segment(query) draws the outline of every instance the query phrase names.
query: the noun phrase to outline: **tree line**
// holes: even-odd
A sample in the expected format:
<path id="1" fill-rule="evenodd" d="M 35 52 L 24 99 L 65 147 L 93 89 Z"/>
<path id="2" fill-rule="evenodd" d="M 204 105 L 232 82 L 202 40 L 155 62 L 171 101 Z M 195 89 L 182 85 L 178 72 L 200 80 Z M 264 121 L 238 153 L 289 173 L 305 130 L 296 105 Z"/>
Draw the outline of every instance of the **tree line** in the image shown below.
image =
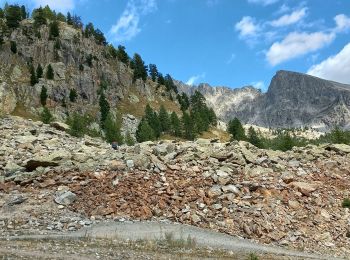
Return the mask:
<path id="1" fill-rule="evenodd" d="M 188 140 L 192 140 L 197 136 L 206 131 L 212 126 L 216 126 L 217 122 L 217 118 L 213 109 L 208 107 L 205 102 L 205 98 L 200 92 L 196 91 L 193 96 L 189 99 L 189 108 L 182 110 L 182 114 L 181 118 L 173 111 L 170 115 L 164 106 L 160 106 L 159 112 L 153 110 L 149 104 L 146 107 L 144 116 L 141 120 L 136 133 L 137 142 L 142 142 L 151 140 L 155 140 L 161 137 L 161 135 L 168 134 L 176 137 L 180 137 Z"/>
<path id="2" fill-rule="evenodd" d="M 275 138 L 267 138 L 257 131 L 252 127 L 248 128 L 247 134 L 242 124 L 238 118 L 234 118 L 233 120 L 229 121 L 227 131 L 231 136 L 231 140 L 246 141 L 261 149 L 268 149 L 286 151 L 290 150 L 294 147 L 304 147 L 310 144 L 313 145 L 318 145 L 327 143 L 334 144 L 346 144 L 350 145 L 350 131 L 346 130 L 342 130 L 340 127 L 336 127 L 329 132 L 323 135 L 316 139 L 311 140 L 296 135 L 295 132 L 296 129 L 277 129 L 273 131 Z"/>

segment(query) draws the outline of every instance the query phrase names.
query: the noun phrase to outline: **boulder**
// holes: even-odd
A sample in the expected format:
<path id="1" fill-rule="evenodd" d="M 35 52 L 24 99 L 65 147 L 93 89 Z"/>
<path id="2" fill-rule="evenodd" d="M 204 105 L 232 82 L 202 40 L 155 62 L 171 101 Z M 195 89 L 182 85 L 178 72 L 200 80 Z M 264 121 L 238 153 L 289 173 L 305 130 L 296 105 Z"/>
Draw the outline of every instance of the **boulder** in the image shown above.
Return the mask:
<path id="1" fill-rule="evenodd" d="M 55 202 L 58 204 L 66 206 L 71 204 L 76 200 L 77 196 L 77 195 L 70 191 L 66 191 L 64 192 L 55 198 Z"/>

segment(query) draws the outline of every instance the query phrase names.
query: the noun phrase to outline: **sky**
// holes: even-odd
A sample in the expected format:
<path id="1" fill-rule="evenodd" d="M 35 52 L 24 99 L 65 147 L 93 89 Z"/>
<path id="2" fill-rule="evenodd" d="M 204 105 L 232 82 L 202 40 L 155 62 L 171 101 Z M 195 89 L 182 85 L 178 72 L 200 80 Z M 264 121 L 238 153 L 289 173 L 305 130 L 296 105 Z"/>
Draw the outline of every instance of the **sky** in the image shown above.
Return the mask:
<path id="1" fill-rule="evenodd" d="M 192 85 L 204 82 L 214 86 L 227 86 L 233 88 L 252 85 L 266 91 L 272 78 L 278 70 L 289 70 L 305 73 L 327 79 L 350 84 L 350 0 L 307 0 L 303 1 L 291 0 L 97 0 L 10 0 L 7 2 L 27 5 L 29 9 L 48 4 L 51 8 L 65 13 L 69 11 L 82 17 L 83 23 L 93 22 L 95 26 L 103 31 L 109 42 L 116 46 L 123 44 L 131 57 L 136 52 L 140 54 L 146 63 L 156 64 L 160 72 L 171 75 L 176 79 Z M 0 0 L 0 4 L 4 4 L 5 0 Z"/>

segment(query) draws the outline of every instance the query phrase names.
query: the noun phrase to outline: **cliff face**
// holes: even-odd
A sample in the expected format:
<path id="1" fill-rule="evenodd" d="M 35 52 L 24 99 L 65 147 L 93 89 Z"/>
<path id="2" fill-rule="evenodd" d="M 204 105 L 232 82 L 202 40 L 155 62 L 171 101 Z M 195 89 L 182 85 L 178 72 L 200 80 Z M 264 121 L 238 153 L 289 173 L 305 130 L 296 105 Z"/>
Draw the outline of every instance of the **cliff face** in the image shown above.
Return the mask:
<path id="1" fill-rule="evenodd" d="M 257 99 L 251 104 L 252 108 L 249 110 L 246 109 L 241 111 L 240 116 L 244 121 L 267 127 L 293 127 L 310 126 L 321 130 L 325 130 L 337 125 L 347 128 L 350 126 L 350 86 L 317 78 L 315 77 L 299 73 L 283 71 L 279 71 L 274 77 L 271 82 L 268 92 L 261 97 Z"/>
<path id="2" fill-rule="evenodd" d="M 140 105 L 140 111 L 146 102 L 170 101 L 163 92 L 163 88 L 157 88 L 156 84 L 149 80 L 145 82 L 139 80 L 133 83 L 133 73 L 130 68 L 110 55 L 106 46 L 98 45 L 93 38 L 85 38 L 80 30 L 75 29 L 65 23 L 60 23 L 60 36 L 53 40 L 49 39 L 49 26 L 41 26 L 40 31 L 40 38 L 34 30 L 32 19 L 22 20 L 20 27 L 5 38 L 5 43 L 0 48 L 0 115 L 12 113 L 19 107 L 33 114 L 38 114 L 41 108 L 40 101 L 40 93 L 43 85 L 48 89 L 48 101 L 47 105 L 55 115 L 57 119 L 64 119 L 67 113 L 72 111 L 85 112 L 98 116 L 98 92 L 101 87 L 101 83 L 105 82 L 106 87 L 105 94 L 113 110 L 121 102 L 140 103 L 141 96 L 144 102 Z M 44 75 L 34 87 L 30 85 L 30 63 L 36 68 L 40 63 L 44 70 Z M 50 63 L 54 71 L 54 80 L 45 80 L 45 73 Z M 77 102 L 69 102 L 69 93 L 71 89 L 75 89 L 78 95 Z M 10 40 L 17 44 L 17 54 L 13 53 L 10 48 Z"/>
<path id="3" fill-rule="evenodd" d="M 258 90 L 252 87 L 246 87 L 234 89 L 223 87 L 211 87 L 206 84 L 201 84 L 197 87 L 191 87 L 183 85 L 178 88 L 182 91 L 190 94 L 196 90 L 200 91 L 206 98 L 208 102 L 215 110 L 221 119 L 227 121 L 235 117 L 237 117 L 245 123 L 266 127 L 279 128 L 302 127 L 307 126 L 322 130 L 327 130 L 337 125 L 341 126 L 345 128 L 350 128 L 350 85 L 342 84 L 299 73 L 286 71 L 279 71 L 273 78 L 267 93 L 262 93 Z"/>

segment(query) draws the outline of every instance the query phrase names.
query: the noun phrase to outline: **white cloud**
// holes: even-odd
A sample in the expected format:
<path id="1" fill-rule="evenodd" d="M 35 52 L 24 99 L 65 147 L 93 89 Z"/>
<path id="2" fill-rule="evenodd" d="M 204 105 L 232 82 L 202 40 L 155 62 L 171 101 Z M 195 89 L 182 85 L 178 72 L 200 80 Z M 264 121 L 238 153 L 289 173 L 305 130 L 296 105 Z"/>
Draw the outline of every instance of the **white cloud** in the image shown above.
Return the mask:
<path id="1" fill-rule="evenodd" d="M 336 26 L 335 31 L 338 32 L 342 32 L 350 29 L 350 18 L 343 14 L 342 14 L 335 16 L 335 18 L 334 19 L 336 23 Z"/>
<path id="2" fill-rule="evenodd" d="M 242 18 L 240 22 L 236 23 L 235 28 L 238 32 L 239 30 L 240 38 L 242 38 L 253 37 L 257 35 L 258 31 L 260 30 L 259 25 L 255 23 L 255 19 L 249 16 L 246 16 Z"/>
<path id="3" fill-rule="evenodd" d="M 303 55 L 317 50 L 331 43 L 335 38 L 335 33 L 313 32 L 315 33 L 296 32 L 292 32 L 287 35 L 281 42 L 275 42 L 266 53 L 266 57 L 269 63 L 274 66 L 283 62 Z"/>
<path id="4" fill-rule="evenodd" d="M 261 4 L 265 6 L 273 4 L 278 2 L 280 0 L 248 0 L 249 3 L 257 4 Z"/>
<path id="5" fill-rule="evenodd" d="M 139 24 L 141 16 L 146 15 L 153 12 L 157 9 L 157 5 L 156 0 L 129 0 L 128 4 L 116 24 L 112 26 L 109 33 L 113 40 L 114 41 L 122 42 L 130 40 L 136 36 L 136 35 L 142 31 Z"/>
<path id="6" fill-rule="evenodd" d="M 226 63 L 229 64 L 231 64 L 236 57 L 236 54 L 234 53 L 232 53 L 230 57 L 227 61 Z"/>
<path id="7" fill-rule="evenodd" d="M 186 84 L 191 86 L 193 85 L 201 79 L 205 78 L 205 73 L 201 73 L 203 74 L 193 76 L 189 78 L 189 79 L 186 83 Z"/>
<path id="8" fill-rule="evenodd" d="M 270 24 L 274 27 L 281 27 L 297 23 L 305 17 L 307 12 L 307 8 L 303 8 L 299 10 L 297 10 L 295 11 L 290 14 L 287 14 L 282 16 L 278 19 L 271 21 Z"/>
<path id="9" fill-rule="evenodd" d="M 322 78 L 339 82 L 347 84 L 350 84 L 350 43 L 348 43 L 339 53 L 335 55 L 330 57 L 318 64 L 313 66 L 308 70 L 307 74 L 308 74 Z"/>

